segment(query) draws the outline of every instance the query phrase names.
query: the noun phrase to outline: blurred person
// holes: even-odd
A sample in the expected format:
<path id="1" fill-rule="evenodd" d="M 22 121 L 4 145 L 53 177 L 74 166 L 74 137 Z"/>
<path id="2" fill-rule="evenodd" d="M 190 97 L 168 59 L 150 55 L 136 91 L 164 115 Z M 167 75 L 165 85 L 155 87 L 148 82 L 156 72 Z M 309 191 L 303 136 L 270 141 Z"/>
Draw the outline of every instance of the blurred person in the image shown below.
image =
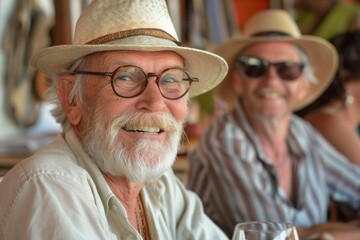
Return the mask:
<path id="1" fill-rule="evenodd" d="M 339 53 L 340 59 L 339 70 L 330 85 L 322 95 L 307 107 L 299 111 L 299 115 L 304 116 L 336 149 L 347 157 L 351 161 L 360 165 L 360 140 L 357 128 L 360 122 L 360 30 L 352 32 L 348 32 L 337 36 L 331 40 Z"/>
<path id="2" fill-rule="evenodd" d="M 232 109 L 228 113 L 216 117 L 210 124 L 200 140 L 196 149 L 189 155 L 190 163 L 190 172 L 187 186 L 199 194 L 203 202 L 206 213 L 231 237 L 235 224 L 250 221 L 271 221 L 292 223 L 296 226 L 301 239 L 318 235 L 326 236 L 331 235 L 337 239 L 358 239 L 360 229 L 357 220 L 350 223 L 329 222 L 328 213 L 331 198 L 345 203 L 360 215 L 360 167 L 353 164 L 336 150 L 308 123 L 293 113 L 297 109 L 304 107 L 318 97 L 329 84 L 337 68 L 338 58 L 335 48 L 326 40 L 313 36 L 301 35 L 297 26 L 291 17 L 283 10 L 266 10 L 255 15 L 245 24 L 243 36 L 226 42 L 218 47 L 215 52 L 227 60 L 230 68 L 228 76 L 216 91 L 220 98 L 220 93 L 228 97 L 233 90 L 237 97 Z"/>
<path id="3" fill-rule="evenodd" d="M 204 214 L 200 199 L 193 193 L 188 191 L 172 171 L 187 114 L 188 99 L 211 89 L 221 81 L 227 72 L 227 63 L 218 56 L 208 52 L 182 46 L 178 39 L 164 0 L 94 0 L 84 11 L 77 22 L 73 44 L 56 46 L 41 50 L 32 59 L 33 66 L 56 80 L 49 90 L 48 97 L 55 105 L 53 115 L 63 127 L 63 132 L 55 141 L 18 164 L 7 173 L 0 184 L 0 239 L 227 239 L 226 235 Z"/>
<path id="4" fill-rule="evenodd" d="M 295 0 L 294 4 L 295 18 L 302 34 L 313 35 L 321 37 L 328 40 L 339 34 L 355 30 L 360 28 L 360 8 L 358 3 L 352 2 L 345 3 L 341 0 Z"/>

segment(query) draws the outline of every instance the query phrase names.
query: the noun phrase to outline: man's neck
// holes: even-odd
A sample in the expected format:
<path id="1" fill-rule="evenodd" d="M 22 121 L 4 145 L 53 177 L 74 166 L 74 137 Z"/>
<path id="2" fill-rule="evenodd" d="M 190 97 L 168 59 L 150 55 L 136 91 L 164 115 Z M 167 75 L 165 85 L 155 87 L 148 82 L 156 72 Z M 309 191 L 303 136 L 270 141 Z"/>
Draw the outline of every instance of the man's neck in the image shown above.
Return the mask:
<path id="1" fill-rule="evenodd" d="M 110 188 L 115 195 L 124 206 L 127 209 L 135 209 L 137 201 L 140 191 L 144 184 L 142 183 L 136 183 L 130 182 L 124 177 L 119 177 L 111 176 L 111 175 L 107 173 L 103 173 L 103 175 Z"/>
<path id="2" fill-rule="evenodd" d="M 252 126 L 254 130 L 258 136 L 263 141 L 271 143 L 277 143 L 285 141 L 286 137 L 287 137 L 289 124 L 291 115 L 289 116 L 282 116 L 270 118 L 262 116 L 250 116 L 250 121 Z"/>
<path id="3" fill-rule="evenodd" d="M 254 120 L 252 125 L 255 131 L 265 153 L 269 157 L 274 161 L 283 159 L 288 157 L 288 152 L 286 139 L 287 139 L 290 117 L 275 118 L 271 118 L 258 117 Z"/>
<path id="4" fill-rule="evenodd" d="M 124 207 L 127 213 L 128 219 L 131 225 L 135 228 L 139 230 L 140 226 L 138 224 L 137 218 L 137 214 L 136 214 L 139 210 L 139 203 L 141 203 L 140 196 L 140 191 L 143 186 L 143 183 L 136 183 L 130 182 L 124 177 L 115 177 L 103 172 L 103 175 L 110 188 L 117 198 L 121 203 Z"/>

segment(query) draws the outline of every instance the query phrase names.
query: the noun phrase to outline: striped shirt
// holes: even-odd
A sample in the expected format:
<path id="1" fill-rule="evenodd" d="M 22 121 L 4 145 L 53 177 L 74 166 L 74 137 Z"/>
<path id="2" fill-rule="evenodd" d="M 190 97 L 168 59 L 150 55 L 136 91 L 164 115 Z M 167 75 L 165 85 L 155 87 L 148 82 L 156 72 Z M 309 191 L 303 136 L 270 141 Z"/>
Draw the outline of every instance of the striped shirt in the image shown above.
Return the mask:
<path id="1" fill-rule="evenodd" d="M 259 140 L 244 114 L 241 104 L 237 104 L 232 112 L 215 118 L 201 138 L 196 149 L 189 154 L 190 172 L 188 187 L 198 193 L 202 199 L 207 214 L 231 237 L 235 224 L 240 222 L 257 220 L 289 222 L 297 226 L 307 227 L 326 222 L 330 198 L 348 203 L 352 208 L 360 209 L 360 167 L 351 163 L 331 146 L 321 135 L 306 122 L 295 115 L 291 117 L 287 141 L 293 164 L 293 177 L 292 186 L 296 201 L 289 201 L 277 182 L 278 177 L 274 166 L 264 153 Z"/>

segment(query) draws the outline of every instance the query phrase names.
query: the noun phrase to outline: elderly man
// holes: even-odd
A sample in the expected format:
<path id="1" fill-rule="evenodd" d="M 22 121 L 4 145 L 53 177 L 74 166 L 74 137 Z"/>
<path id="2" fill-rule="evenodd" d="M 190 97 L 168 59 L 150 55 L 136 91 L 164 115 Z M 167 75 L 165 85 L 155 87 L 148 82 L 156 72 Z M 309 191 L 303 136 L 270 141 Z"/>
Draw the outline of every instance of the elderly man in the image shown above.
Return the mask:
<path id="1" fill-rule="evenodd" d="M 227 63 L 218 56 L 204 51 L 183 47 L 179 43 L 164 0 L 94 0 L 77 21 L 74 44 L 50 47 L 42 50 L 31 60 L 36 68 L 51 76 L 57 75 L 57 79 L 49 91 L 49 97 L 55 105 L 53 115 L 63 127 L 63 133 L 52 143 L 14 167 L 4 178 L 0 186 L 0 239 L 228 239 L 225 235 L 203 212 L 201 202 L 196 195 L 188 191 L 174 175 L 171 168 L 176 156 L 182 133 L 182 127 L 187 115 L 188 96 L 198 95 L 214 87 L 223 79 L 227 72 Z"/>
<path id="2" fill-rule="evenodd" d="M 327 143 L 308 123 L 293 114 L 293 111 L 310 103 L 327 87 L 336 69 L 338 62 L 336 51 L 328 42 L 317 37 L 301 36 L 295 23 L 287 13 L 281 10 L 267 10 L 254 15 L 245 25 L 244 36 L 225 43 L 215 50 L 228 61 L 231 70 L 228 78 L 217 90 L 230 101 L 232 88 L 238 97 L 233 109 L 224 115 L 215 118 L 201 139 L 197 148 L 190 156 L 191 162 L 190 168 L 189 187 L 200 195 L 204 203 L 205 211 L 227 234 L 231 235 L 235 225 L 240 222 L 257 220 L 268 221 L 288 222 L 296 225 L 301 239 L 315 234 L 332 234 L 338 239 L 358 239 L 360 229 L 350 224 L 334 223 L 327 223 L 330 198 L 346 203 L 353 208 L 359 210 L 360 204 L 360 167 L 352 164 Z"/>

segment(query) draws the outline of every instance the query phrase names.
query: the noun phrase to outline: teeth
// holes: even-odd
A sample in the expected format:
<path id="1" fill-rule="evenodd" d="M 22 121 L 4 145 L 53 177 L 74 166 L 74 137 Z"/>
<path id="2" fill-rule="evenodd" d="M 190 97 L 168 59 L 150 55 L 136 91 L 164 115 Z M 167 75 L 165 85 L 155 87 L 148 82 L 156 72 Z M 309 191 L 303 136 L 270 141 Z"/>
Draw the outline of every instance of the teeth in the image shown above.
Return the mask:
<path id="1" fill-rule="evenodd" d="M 278 93 L 274 92 L 268 92 L 261 95 L 265 96 L 263 97 L 274 99 L 274 98 L 278 98 L 280 95 Z"/>
<path id="2" fill-rule="evenodd" d="M 148 133 L 155 134 L 160 132 L 160 129 L 159 128 L 151 127 L 143 127 L 140 129 L 141 128 L 137 129 L 132 129 L 125 127 L 124 126 L 124 130 L 134 132 L 139 132 Z"/>
<path id="3" fill-rule="evenodd" d="M 263 90 L 259 92 L 259 96 L 264 97 L 262 98 L 274 99 L 282 97 L 282 94 L 277 91 L 275 91 L 272 89 L 263 89 Z"/>

